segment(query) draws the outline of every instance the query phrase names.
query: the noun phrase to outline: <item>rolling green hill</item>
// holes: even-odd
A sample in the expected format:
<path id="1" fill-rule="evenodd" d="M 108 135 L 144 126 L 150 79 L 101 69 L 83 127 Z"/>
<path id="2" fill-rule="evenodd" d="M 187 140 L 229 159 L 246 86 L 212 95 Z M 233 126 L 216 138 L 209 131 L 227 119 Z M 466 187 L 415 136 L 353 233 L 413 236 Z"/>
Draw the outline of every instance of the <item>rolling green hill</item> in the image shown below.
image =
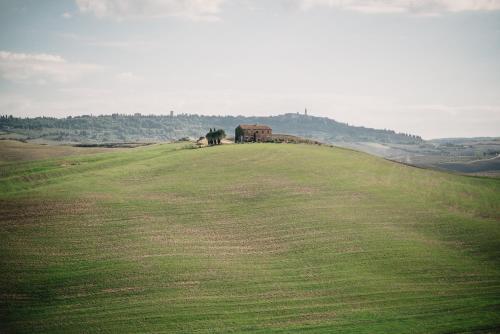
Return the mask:
<path id="1" fill-rule="evenodd" d="M 5 164 L 0 167 L 0 331 L 20 333 L 121 332 L 189 333 L 292 332 L 325 333 L 487 333 L 500 331 L 500 179 L 466 177 L 409 167 L 350 150 L 309 145 L 251 144 L 190 149 L 183 143 L 151 146 L 113 152 Z"/>

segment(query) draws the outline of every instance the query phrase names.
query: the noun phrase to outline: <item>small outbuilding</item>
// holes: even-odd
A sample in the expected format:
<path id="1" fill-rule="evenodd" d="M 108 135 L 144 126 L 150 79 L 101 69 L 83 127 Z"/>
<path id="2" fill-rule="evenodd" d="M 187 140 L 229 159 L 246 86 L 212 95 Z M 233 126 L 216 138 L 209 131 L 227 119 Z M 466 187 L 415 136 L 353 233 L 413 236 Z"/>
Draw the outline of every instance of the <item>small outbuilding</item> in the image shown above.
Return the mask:
<path id="1" fill-rule="evenodd" d="M 255 124 L 251 125 L 245 124 L 240 124 L 235 130 L 235 143 L 248 142 L 261 142 L 270 141 L 272 138 L 272 130 L 269 126 L 265 125 L 261 125 Z"/>

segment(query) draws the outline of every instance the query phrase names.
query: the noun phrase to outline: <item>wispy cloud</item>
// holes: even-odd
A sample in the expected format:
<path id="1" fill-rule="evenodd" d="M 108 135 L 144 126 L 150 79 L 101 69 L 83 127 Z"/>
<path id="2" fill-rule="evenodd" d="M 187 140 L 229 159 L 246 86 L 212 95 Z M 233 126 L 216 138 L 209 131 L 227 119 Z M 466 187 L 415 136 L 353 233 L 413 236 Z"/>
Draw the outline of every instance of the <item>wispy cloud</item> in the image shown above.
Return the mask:
<path id="1" fill-rule="evenodd" d="M 172 16 L 182 17 L 194 20 L 218 20 L 217 15 L 224 0 L 144 0 L 140 1 L 132 0 L 75 0 L 80 12 L 92 14 L 100 18 L 110 18 L 118 20 L 141 19 L 162 18 Z"/>
<path id="2" fill-rule="evenodd" d="M 368 13 L 408 13 L 424 15 L 438 15 L 447 12 L 478 11 L 491 11 L 500 10 L 500 0 L 406 0 L 298 0 L 301 8 L 306 10 L 315 7 L 320 6 L 350 10 Z"/>
<path id="3" fill-rule="evenodd" d="M 150 50 L 154 48 L 158 48 L 162 47 L 162 44 L 147 37 L 141 36 L 129 36 L 125 39 L 120 40 L 116 40 L 102 39 L 98 37 L 89 36 L 70 33 L 55 33 L 55 35 L 66 40 L 76 42 L 87 46 L 108 48 L 125 49 L 146 49 Z"/>
<path id="4" fill-rule="evenodd" d="M 122 83 L 130 84 L 139 83 L 143 81 L 142 78 L 135 74 L 131 72 L 122 72 L 118 74 L 117 73 L 116 78 L 117 80 Z"/>
<path id="5" fill-rule="evenodd" d="M 58 55 L 46 54 L 41 53 L 37 54 L 16 53 L 5 51 L 0 51 L 0 76 L 10 81 L 17 82 L 35 84 L 45 84 L 49 82 L 55 82 L 64 83 L 78 79 L 87 74 L 100 70 L 101 66 L 93 64 L 76 63 L 70 62 Z"/>

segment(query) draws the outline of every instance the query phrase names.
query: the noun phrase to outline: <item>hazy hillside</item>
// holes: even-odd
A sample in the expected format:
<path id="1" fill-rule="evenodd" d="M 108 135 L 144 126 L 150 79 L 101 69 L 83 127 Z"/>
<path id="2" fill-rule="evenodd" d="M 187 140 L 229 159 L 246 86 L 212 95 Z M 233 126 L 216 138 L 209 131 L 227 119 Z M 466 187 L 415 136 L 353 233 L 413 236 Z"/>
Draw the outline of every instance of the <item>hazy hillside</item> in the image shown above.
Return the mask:
<path id="1" fill-rule="evenodd" d="M 413 144 L 382 143 L 366 142 L 335 142 L 334 144 L 338 146 L 354 149 L 392 160 L 427 168 L 432 168 L 476 175 L 495 176 L 500 176 L 500 138 L 489 137 L 487 138 L 464 138 L 438 139 L 426 141 L 417 145 Z"/>
<path id="2" fill-rule="evenodd" d="M 323 146 L 272 144 L 227 145 L 196 150 L 184 143 L 149 146 L 113 152 L 7 164 L 0 167 L 0 332 L 25 333 L 76 333 L 80 332 L 125 333 L 242 333 L 494 333 L 500 329 L 500 180 L 459 176 L 406 166 L 354 151 Z"/>
<path id="3" fill-rule="evenodd" d="M 161 141 L 177 139 L 184 137 L 197 138 L 206 134 L 211 127 L 223 128 L 229 136 L 234 135 L 234 129 L 239 124 L 246 123 L 250 124 L 257 123 L 270 125 L 275 133 L 281 133 L 302 136 L 326 142 L 345 141 L 365 141 L 387 143 L 420 143 L 421 138 L 413 135 L 399 134 L 389 130 L 379 130 L 361 127 L 355 127 L 326 118 L 293 114 L 265 117 L 178 115 L 173 117 L 165 116 L 122 115 L 69 117 L 61 119 L 43 117 L 39 118 L 19 118 L 4 116 L 0 117 L 0 136 L 7 138 L 21 138 L 51 140 L 66 142 L 98 142 L 143 141 Z"/>

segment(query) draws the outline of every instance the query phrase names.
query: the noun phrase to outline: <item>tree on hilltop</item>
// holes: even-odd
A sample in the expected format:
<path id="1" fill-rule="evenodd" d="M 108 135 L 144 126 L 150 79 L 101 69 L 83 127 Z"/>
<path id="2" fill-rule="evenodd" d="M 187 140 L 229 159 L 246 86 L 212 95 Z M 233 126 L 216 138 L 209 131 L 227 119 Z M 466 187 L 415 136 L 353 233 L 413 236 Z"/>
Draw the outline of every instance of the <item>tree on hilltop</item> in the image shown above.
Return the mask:
<path id="1" fill-rule="evenodd" d="M 223 129 L 215 130 L 215 128 L 213 129 L 210 128 L 210 131 L 206 134 L 206 138 L 210 146 L 213 145 L 217 145 L 221 144 L 221 140 L 226 137 L 225 131 Z"/>

